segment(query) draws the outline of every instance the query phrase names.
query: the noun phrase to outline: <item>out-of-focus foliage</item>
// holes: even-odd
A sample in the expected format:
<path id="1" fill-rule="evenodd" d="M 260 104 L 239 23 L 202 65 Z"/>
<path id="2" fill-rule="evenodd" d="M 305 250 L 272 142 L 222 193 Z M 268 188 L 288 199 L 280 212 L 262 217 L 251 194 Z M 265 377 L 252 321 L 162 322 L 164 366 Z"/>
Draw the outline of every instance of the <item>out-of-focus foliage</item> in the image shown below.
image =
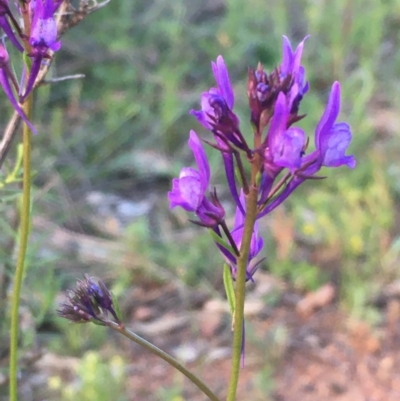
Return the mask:
<path id="1" fill-rule="evenodd" d="M 77 375 L 80 379 L 79 383 L 65 385 L 62 378 L 58 376 L 51 376 L 48 383 L 49 388 L 59 393 L 64 401 L 72 401 L 78 399 L 84 401 L 90 401 L 94 400 L 103 401 L 108 401 L 111 399 L 118 401 L 124 401 L 128 399 L 121 395 L 124 385 L 124 372 L 125 364 L 121 357 L 116 356 L 107 361 L 102 361 L 98 354 L 94 352 L 88 352 L 82 356 L 80 361 L 75 370 Z"/>

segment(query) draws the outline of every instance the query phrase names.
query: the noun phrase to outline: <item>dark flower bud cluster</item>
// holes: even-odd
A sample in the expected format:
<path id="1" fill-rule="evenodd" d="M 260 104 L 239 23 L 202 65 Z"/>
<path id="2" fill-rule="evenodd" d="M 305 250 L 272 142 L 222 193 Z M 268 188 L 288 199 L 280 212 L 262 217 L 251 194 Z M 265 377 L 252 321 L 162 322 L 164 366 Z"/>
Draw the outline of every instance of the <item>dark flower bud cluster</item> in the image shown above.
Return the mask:
<path id="1" fill-rule="evenodd" d="M 79 280 L 75 288 L 68 291 L 67 297 L 67 301 L 61 304 L 60 308 L 57 312 L 59 316 L 77 323 L 93 322 L 98 324 L 105 325 L 111 320 L 121 325 L 121 322 L 117 314 L 118 309 L 110 292 L 102 281 L 93 278 L 85 274 L 84 280 Z"/>
<path id="2" fill-rule="evenodd" d="M 28 120 L 20 105 L 22 104 L 32 91 L 41 68 L 46 59 L 50 59 L 52 52 L 58 51 L 61 46 L 61 42 L 57 41 L 57 28 L 54 16 L 61 4 L 63 0 L 27 0 L 20 3 L 16 10 L 20 15 L 14 16 L 10 10 L 8 0 L 0 0 L 0 28 L 4 33 L 14 47 L 20 52 L 25 52 L 29 58 L 31 63 L 29 70 L 29 74 L 26 78 L 26 66 L 19 81 L 12 70 L 9 65 L 9 57 L 7 52 L 5 43 L 0 44 L 0 51 L 1 55 L 0 64 L 0 83 L 5 93 L 13 107 L 21 117 L 30 127 L 35 134 L 37 132 Z M 18 21 L 26 21 L 28 27 L 21 26 Z"/>
<path id="3" fill-rule="evenodd" d="M 197 215 L 197 224 L 210 228 L 219 238 L 216 242 L 235 279 L 237 258 L 240 254 L 246 210 L 246 198 L 252 188 L 257 189 L 257 220 L 268 214 L 288 198 L 299 185 L 310 179 L 321 178 L 316 175 L 324 166 L 329 168 L 343 166 L 354 168 L 356 164 L 354 157 L 345 154 L 353 136 L 349 124 L 336 121 L 340 111 L 340 83 L 333 83 L 325 110 L 313 133 L 315 149 L 307 154 L 311 135 L 295 125 L 306 114 L 299 114 L 302 100 L 310 88 L 301 61 L 306 37 L 294 51 L 288 38 L 283 36 L 282 62 L 270 72 L 265 71 L 261 64 L 248 70 L 247 94 L 249 105 L 249 118 L 253 128 L 253 143 L 249 143 L 241 131 L 240 122 L 234 111 L 235 98 L 227 67 L 221 55 L 211 65 L 216 85 L 201 95 L 201 109 L 190 111 L 204 128 L 212 133 L 214 141 L 203 140 L 220 152 L 230 193 L 237 208 L 233 228 L 229 230 L 225 222 L 225 212 L 217 197 L 215 190 L 209 196 L 210 168 L 204 148 L 195 131 L 190 132 L 189 146 L 193 152 L 198 168 L 185 167 L 172 183 L 172 189 L 168 194 L 171 208 L 178 206 Z M 260 262 L 254 260 L 261 250 L 263 243 L 256 224 L 252 235 L 246 279 L 251 280 Z M 245 163 L 251 164 L 250 170 L 244 168 Z M 223 246 L 225 238 L 229 246 Z M 252 172 L 250 177 L 246 174 L 248 170 Z"/>

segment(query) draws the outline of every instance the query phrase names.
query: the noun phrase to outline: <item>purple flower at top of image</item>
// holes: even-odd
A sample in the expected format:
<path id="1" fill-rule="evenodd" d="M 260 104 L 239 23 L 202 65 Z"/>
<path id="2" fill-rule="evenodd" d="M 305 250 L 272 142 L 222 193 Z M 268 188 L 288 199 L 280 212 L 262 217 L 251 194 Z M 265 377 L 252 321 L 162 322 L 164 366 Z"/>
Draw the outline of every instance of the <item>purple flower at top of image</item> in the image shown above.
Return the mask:
<path id="1" fill-rule="evenodd" d="M 233 110 L 235 100 L 233 90 L 228 71 L 224 60 L 222 56 L 218 56 L 216 62 L 212 62 L 212 71 L 218 87 L 211 87 L 207 92 L 203 92 L 201 99 L 201 111 L 191 110 L 190 113 L 196 117 L 200 124 L 202 124 L 206 129 L 223 136 L 240 148 L 244 148 L 243 139 L 239 132 L 239 120 Z"/>
<path id="2" fill-rule="evenodd" d="M 308 82 L 305 82 L 305 68 L 300 64 L 305 42 L 309 36 L 306 36 L 293 52 L 289 39 L 285 36 L 283 36 L 282 54 L 283 53 L 280 69 L 281 78 L 284 79 L 290 75 L 292 82 L 288 93 L 290 113 L 297 113 L 301 101 L 303 97 L 307 92 L 309 88 Z"/>
<path id="3" fill-rule="evenodd" d="M 32 90 L 36 79 L 39 73 L 43 60 L 50 57 L 49 50 L 56 52 L 61 48 L 61 42 L 57 40 L 57 27 L 54 15 L 61 4 L 63 0 L 36 0 L 30 3 L 30 9 L 32 16 L 32 20 L 31 31 L 29 39 L 29 43 L 31 47 L 31 54 L 28 55 L 33 59 L 32 65 L 24 94 L 20 96 L 20 101 L 23 102 Z"/>
<path id="4" fill-rule="evenodd" d="M 305 42 L 308 36 L 293 50 L 289 40 L 286 36 L 283 36 L 282 55 L 282 61 L 280 65 L 268 73 L 259 62 L 257 69 L 249 68 L 248 75 L 247 92 L 251 113 L 251 122 L 261 131 L 267 126 L 274 112 L 274 105 L 280 93 L 284 94 L 287 100 L 290 118 L 288 126 L 292 123 L 304 117 L 298 115 L 300 103 L 309 88 L 308 82 L 305 82 L 305 70 L 301 63 L 301 59 Z"/>
<path id="5" fill-rule="evenodd" d="M 18 84 L 15 77 L 13 72 L 9 64 L 9 56 L 7 51 L 4 45 L 0 43 L 0 83 L 13 108 L 14 108 L 33 133 L 38 134 L 35 128 L 29 120 L 19 104 L 14 93 L 13 86 L 16 92 L 18 89 Z"/>
<path id="6" fill-rule="evenodd" d="M 182 169 L 178 178 L 173 179 L 172 184 L 172 189 L 168 194 L 171 209 L 177 206 L 181 207 L 187 211 L 195 213 L 199 219 L 198 224 L 207 227 L 215 227 L 224 219 L 225 213 L 224 209 L 218 200 L 214 190 L 210 195 L 210 199 L 205 195 L 209 188 L 210 178 L 210 169 L 206 153 L 196 133 L 192 129 L 188 143 L 192 151 L 197 164 L 198 169 L 187 167 Z"/>

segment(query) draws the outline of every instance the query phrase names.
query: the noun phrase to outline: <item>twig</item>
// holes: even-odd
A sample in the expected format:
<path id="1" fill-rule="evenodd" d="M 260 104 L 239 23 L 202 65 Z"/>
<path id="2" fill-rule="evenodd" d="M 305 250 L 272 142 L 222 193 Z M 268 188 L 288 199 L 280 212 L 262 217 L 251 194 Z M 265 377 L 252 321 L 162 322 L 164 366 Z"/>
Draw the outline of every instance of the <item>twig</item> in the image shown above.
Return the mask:
<path id="1" fill-rule="evenodd" d="M 48 79 L 44 80 L 38 84 L 38 86 L 56 83 L 61 82 L 68 80 L 82 79 L 86 77 L 85 76 L 84 74 L 74 74 L 76 75 L 71 75 L 60 77 Z"/>
<path id="2" fill-rule="evenodd" d="M 9 122 L 5 131 L 2 139 L 0 143 L 0 168 L 1 168 L 7 156 L 9 150 L 12 144 L 12 142 L 18 127 L 21 120 L 21 118 L 19 114 L 15 111 Z"/>

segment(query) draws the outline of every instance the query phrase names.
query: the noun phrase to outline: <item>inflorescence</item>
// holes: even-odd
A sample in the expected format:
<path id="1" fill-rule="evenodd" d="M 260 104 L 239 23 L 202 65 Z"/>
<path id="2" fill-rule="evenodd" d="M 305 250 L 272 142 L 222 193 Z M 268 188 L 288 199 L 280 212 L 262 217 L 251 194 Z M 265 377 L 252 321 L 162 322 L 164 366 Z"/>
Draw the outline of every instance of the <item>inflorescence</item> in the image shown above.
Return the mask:
<path id="1" fill-rule="evenodd" d="M 314 135 L 315 150 L 307 153 L 309 138 L 305 132 L 294 124 L 306 116 L 299 113 L 301 102 L 309 89 L 301 59 L 306 38 L 293 50 L 287 37 L 283 37 L 283 55 L 281 64 L 270 72 L 265 71 L 261 64 L 248 70 L 247 93 L 253 130 L 253 144 L 248 143 L 240 127 L 240 121 L 234 110 L 235 97 L 226 65 L 222 56 L 218 56 L 216 62 L 212 62 L 212 70 L 217 85 L 201 95 L 201 109 L 191 111 L 201 125 L 213 134 L 214 141 L 203 141 L 220 151 L 231 196 L 236 205 L 236 215 L 233 230 L 228 229 L 225 220 L 225 211 L 214 188 L 210 193 L 210 166 L 203 146 L 195 131 L 190 131 L 188 143 L 198 168 L 183 167 L 178 178 L 172 180 L 172 189 L 168 195 L 171 208 L 179 206 L 197 216 L 196 224 L 209 228 L 222 240 L 215 243 L 229 264 L 234 280 L 236 275 L 237 261 L 242 240 L 247 196 L 251 185 L 258 190 L 257 211 L 257 220 L 271 212 L 290 196 L 297 187 L 307 180 L 318 178 L 317 173 L 324 167 L 338 167 L 344 165 L 353 169 L 356 164 L 354 157 L 345 154 L 352 138 L 349 124 L 336 121 L 340 111 L 340 82 L 333 82 L 325 110 L 316 127 Z M 253 232 L 246 275 L 247 280 L 251 280 L 261 260 L 255 260 L 263 246 L 263 239 L 259 236 L 256 222 Z M 257 181 L 249 182 L 243 163 L 249 163 L 256 172 Z M 223 241 L 229 245 L 224 248 Z"/>
<path id="2" fill-rule="evenodd" d="M 61 304 L 60 308 L 57 312 L 59 316 L 67 319 L 76 323 L 84 323 L 91 322 L 103 325 L 108 325 L 111 321 L 121 325 L 122 323 L 118 315 L 118 308 L 114 300 L 112 295 L 103 282 L 95 279 L 85 274 L 84 280 L 79 280 L 74 288 L 68 291 L 67 297 L 67 301 Z"/>

